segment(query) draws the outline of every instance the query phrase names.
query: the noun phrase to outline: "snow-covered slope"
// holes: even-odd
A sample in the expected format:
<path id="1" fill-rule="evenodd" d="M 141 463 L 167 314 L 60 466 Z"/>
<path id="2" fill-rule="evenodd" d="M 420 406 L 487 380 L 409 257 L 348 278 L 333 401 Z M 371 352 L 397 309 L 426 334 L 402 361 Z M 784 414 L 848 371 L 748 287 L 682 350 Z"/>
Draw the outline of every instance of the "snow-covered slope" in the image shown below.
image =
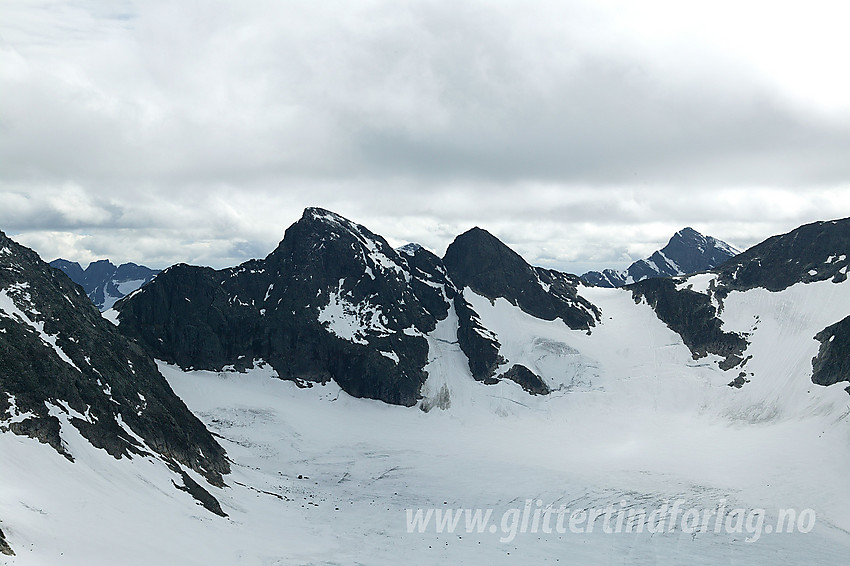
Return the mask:
<path id="1" fill-rule="evenodd" d="M 459 404 L 429 413 L 351 397 L 331 383 L 306 389 L 275 378 L 269 365 L 247 372 L 184 372 L 173 366 L 160 365 L 175 390 L 220 438 L 233 461 L 227 488 L 210 488 L 228 518 L 208 514 L 186 494 L 169 488 L 169 471 L 153 461 L 115 461 L 72 436 L 68 442 L 78 456 L 74 465 L 27 439 L 0 434 L 3 527 L 18 555 L 8 564 L 114 565 L 117 556 L 124 565 L 171 564 L 504 564 L 524 563 L 752 565 L 797 564 L 841 564 L 850 545 L 847 489 L 843 488 L 850 457 L 847 426 L 836 427 L 835 415 L 787 416 L 753 424 L 715 410 L 693 411 L 711 393 L 696 367 L 685 376 L 675 375 L 676 356 L 688 357 L 685 347 L 665 344 L 672 336 L 656 323 L 653 352 L 630 351 L 600 370 L 597 383 L 583 390 L 564 391 L 548 396 L 528 396 L 510 382 L 491 387 L 466 379 L 474 406 Z M 763 525 L 743 523 L 715 533 L 713 517 L 707 529 L 685 532 L 680 521 L 660 532 L 606 533 L 601 518 L 590 533 L 586 527 L 558 532 L 554 518 L 549 533 L 520 524 L 522 510 L 565 506 L 571 513 L 604 508 L 657 510 L 676 502 L 685 510 L 763 510 Z M 467 532 L 463 518 L 453 532 L 434 526 L 408 532 L 407 510 L 492 509 L 491 529 Z M 818 519 L 810 532 L 768 534 L 763 526 L 776 524 L 781 509 L 815 509 Z M 605 373 L 630 359 L 646 366 L 631 379 Z M 652 320 L 648 307 L 634 321 Z M 672 377 L 682 378 L 672 389 L 665 381 Z"/>
<path id="2" fill-rule="evenodd" d="M 107 564 L 120 554 L 123 563 L 286 564 L 522 564 L 535 563 L 626 564 L 843 564 L 850 546 L 850 493 L 845 480 L 850 464 L 850 402 L 841 354 L 849 347 L 844 323 L 850 316 L 850 284 L 846 277 L 850 221 L 820 223 L 768 240 L 712 273 L 643 281 L 625 289 L 589 287 L 564 274 L 534 269 L 488 234 L 473 233 L 466 243 L 483 242 L 489 248 L 478 257 L 486 269 L 467 269 L 476 257 L 474 244 L 447 262 L 414 245 L 393 251 L 379 237 L 327 211 L 312 209 L 270 257 L 221 272 L 179 265 L 118 305 L 120 329 L 148 328 L 148 339 L 183 366 L 161 362 L 159 368 L 176 392 L 219 439 L 232 461 L 225 487 L 208 487 L 227 519 L 204 510 L 186 492 L 167 488 L 170 477 L 157 459 L 114 460 L 80 439 L 72 426 L 64 440 L 76 454 L 74 465 L 30 438 L 0 433 L 0 528 L 17 554 L 12 564 Z M 680 509 L 676 520 L 654 533 L 647 518 L 640 532 L 610 532 L 603 521 L 560 531 L 541 519 L 548 505 L 571 510 L 566 519 L 606 508 L 624 512 Z M 479 531 L 464 528 L 408 527 L 418 510 L 445 518 L 448 509 L 492 510 L 491 522 Z M 772 533 L 789 509 L 794 511 L 796 532 Z M 209 354 L 216 371 L 188 370 Z M 692 529 L 683 518 L 693 512 L 704 522 Z M 399 365 L 417 381 L 397 380 Z M 270 346 L 294 341 L 290 351 Z M 391 368 L 380 376 L 369 368 Z"/>
<path id="3" fill-rule="evenodd" d="M 649 278 L 688 275 L 713 269 L 740 253 L 736 248 L 722 241 L 709 236 L 704 236 L 692 228 L 687 227 L 675 233 L 665 247 L 653 253 L 650 257 L 636 261 L 625 270 L 621 271 L 606 269 L 602 271 L 591 271 L 582 275 L 582 279 L 592 285 L 604 287 L 619 287 Z"/>
<path id="4" fill-rule="evenodd" d="M 15 448 L 0 450 L 0 490 L 12 489 L 11 474 L 20 474 L 26 479 L 18 505 L 31 505 L 30 492 L 40 489 L 36 476 L 44 471 L 34 468 L 46 459 L 54 462 L 47 467 L 54 470 L 62 461 L 73 467 L 85 453 L 96 451 L 105 459 L 117 462 L 138 459 L 166 469 L 175 482 L 169 489 L 186 489 L 202 500 L 207 492 L 191 476 L 218 486 L 230 468 L 223 449 L 176 395 L 158 371 L 153 359 L 118 333 L 114 326 L 105 321 L 81 290 L 68 277 L 44 263 L 33 251 L 19 245 L 0 232 L 0 436 L 5 444 L 43 455 L 35 459 L 16 460 Z M 12 541 L 12 550 L 20 524 L 9 521 L 4 508 L 0 510 L 1 529 Z M 45 482 L 61 482 L 60 476 L 47 476 Z M 206 502 L 211 510 L 217 507 L 211 499 Z M 76 466 L 84 476 L 86 465 Z"/>

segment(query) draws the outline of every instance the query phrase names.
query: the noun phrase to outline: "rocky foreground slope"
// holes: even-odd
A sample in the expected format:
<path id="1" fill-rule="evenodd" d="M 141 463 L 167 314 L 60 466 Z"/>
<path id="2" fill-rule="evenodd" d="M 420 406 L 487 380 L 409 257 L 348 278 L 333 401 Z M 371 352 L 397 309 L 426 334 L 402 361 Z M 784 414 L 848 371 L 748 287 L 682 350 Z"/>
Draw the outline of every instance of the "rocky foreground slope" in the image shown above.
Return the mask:
<path id="1" fill-rule="evenodd" d="M 183 479 L 182 488 L 203 490 L 185 473 L 190 470 L 214 485 L 221 485 L 230 468 L 225 452 L 204 426 L 175 394 L 158 370 L 152 357 L 139 345 L 126 339 L 97 310 L 81 288 L 60 271 L 50 267 L 33 252 L 0 233 L 0 430 L 35 439 L 50 446 L 59 454 L 73 462 L 75 455 L 68 438 L 78 434 L 95 447 L 115 458 L 153 457 L 166 463 Z"/>

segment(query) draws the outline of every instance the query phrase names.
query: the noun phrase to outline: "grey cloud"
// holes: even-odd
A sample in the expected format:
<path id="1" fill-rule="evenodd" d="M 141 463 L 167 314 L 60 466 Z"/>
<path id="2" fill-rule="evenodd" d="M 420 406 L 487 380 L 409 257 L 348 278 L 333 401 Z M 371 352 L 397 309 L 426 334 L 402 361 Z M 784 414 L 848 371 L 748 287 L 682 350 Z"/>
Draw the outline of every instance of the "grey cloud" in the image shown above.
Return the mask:
<path id="1" fill-rule="evenodd" d="M 179 3 L 175 9 L 156 3 L 123 40 L 110 41 L 114 54 L 72 50 L 70 57 L 82 76 L 63 80 L 56 69 L 34 70 L 30 81 L 9 85 L 3 152 L 12 165 L 6 175 L 41 174 L 53 178 L 71 175 L 81 179 L 147 178 L 163 184 L 203 180 L 251 183 L 256 178 L 329 177 L 413 175 L 432 179 L 461 178 L 508 180 L 542 178 L 567 183 L 633 183 L 635 176 L 646 182 L 826 183 L 847 178 L 849 166 L 843 157 L 850 146 L 850 124 L 825 124 L 782 103 L 766 86 L 734 69 L 724 76 L 711 67 L 699 84 L 676 84 L 637 53 L 600 51 L 578 32 L 579 24 L 600 24 L 584 17 L 552 29 L 534 28 L 517 16 L 520 8 L 496 10 L 476 3 L 377 5 L 373 22 L 367 10 L 343 9 L 338 21 L 319 9 L 287 12 L 288 3 L 268 15 L 216 5 L 209 16 L 198 19 Z M 123 63 L 143 72 L 141 79 L 120 68 Z"/>
<path id="2" fill-rule="evenodd" d="M 456 234 L 476 224 L 488 228 L 533 260 L 555 266 L 612 266 L 654 249 L 685 224 L 743 246 L 808 220 L 850 214 L 850 119 L 793 101 L 751 68 L 722 54 L 698 48 L 674 54 L 630 36 L 593 2 L 208 2 L 201 11 L 195 3 L 156 1 L 120 4 L 94 1 L 37 3 L 6 0 L 0 34 L 0 229 L 17 233 L 45 254 L 77 254 L 73 259 L 113 254 L 157 266 L 181 260 L 221 266 L 268 253 L 305 206 L 322 205 L 363 223 L 398 243 L 414 239 L 440 252 Z"/>

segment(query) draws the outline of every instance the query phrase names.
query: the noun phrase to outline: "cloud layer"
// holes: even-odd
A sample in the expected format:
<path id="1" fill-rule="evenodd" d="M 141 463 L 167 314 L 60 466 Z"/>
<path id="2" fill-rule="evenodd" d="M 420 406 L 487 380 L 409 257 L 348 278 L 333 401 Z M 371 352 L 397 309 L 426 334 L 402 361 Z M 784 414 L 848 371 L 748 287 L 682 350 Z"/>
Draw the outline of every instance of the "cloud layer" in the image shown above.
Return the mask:
<path id="1" fill-rule="evenodd" d="M 38 250 L 47 260 L 60 256 L 84 262 L 103 257 L 161 267 L 179 261 L 225 266 L 268 253 L 305 206 L 324 206 L 365 224 L 397 244 L 413 239 L 440 253 L 457 233 L 477 224 L 494 232 L 535 263 L 576 271 L 592 267 L 618 267 L 659 247 L 674 231 L 686 225 L 744 247 L 808 221 L 850 215 L 850 80 L 841 71 L 850 41 L 840 27 L 850 14 L 829 2 L 806 3 L 805 10 L 758 2 L 697 4 L 660 1 L 632 2 L 277 2 L 125 2 L 5 0 L 0 15 L 0 228 Z"/>

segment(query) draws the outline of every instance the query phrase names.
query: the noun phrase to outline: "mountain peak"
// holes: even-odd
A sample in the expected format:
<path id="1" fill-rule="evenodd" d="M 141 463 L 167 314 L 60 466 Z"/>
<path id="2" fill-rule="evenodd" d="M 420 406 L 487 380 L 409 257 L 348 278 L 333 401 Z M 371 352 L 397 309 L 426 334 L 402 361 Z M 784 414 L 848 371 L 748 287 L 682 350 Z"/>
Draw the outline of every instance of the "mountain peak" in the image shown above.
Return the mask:
<path id="1" fill-rule="evenodd" d="M 134 263 L 125 263 L 116 267 L 109 259 L 103 259 L 92 262 L 84 271 L 78 263 L 59 258 L 49 263 L 51 267 L 61 270 L 73 281 L 83 287 L 86 293 L 95 305 L 102 311 L 108 310 L 118 300 L 138 289 L 152 280 L 160 272 Z"/>
<path id="2" fill-rule="evenodd" d="M 287 229 L 283 239 L 276 250 L 266 258 L 273 264 L 289 262 L 305 267 L 311 265 L 321 272 L 326 271 L 325 261 L 333 261 L 338 264 L 345 263 L 352 275 L 366 265 L 368 273 L 389 271 L 393 273 L 395 278 L 405 279 L 405 262 L 383 237 L 372 232 L 367 228 L 331 211 L 316 207 L 305 208 L 302 218 Z"/>
<path id="3" fill-rule="evenodd" d="M 387 242 L 380 236 L 373 233 L 365 227 L 329 210 L 317 207 L 309 207 L 304 210 L 301 219 L 287 229 L 284 239 L 290 238 L 290 233 L 299 239 L 306 236 L 314 239 L 317 237 L 322 240 L 326 240 L 328 236 L 332 239 L 341 235 L 340 230 L 348 233 L 362 245 L 371 250 L 376 247 L 389 249 L 391 254 L 395 252 Z"/>
<path id="4" fill-rule="evenodd" d="M 406 261 L 382 237 L 337 214 L 318 208 L 306 208 L 302 218 L 288 228 L 279 246 L 264 259 L 254 260 L 222 271 L 188 266 L 167 271 L 143 292 L 121 302 L 116 308 L 121 314 L 121 330 L 149 347 L 161 359 L 183 366 L 220 370 L 228 365 L 245 370 L 256 360 L 265 360 L 282 378 L 305 382 L 326 382 L 332 379 L 353 396 L 374 398 L 397 404 L 414 405 L 427 375 L 423 369 L 428 361 L 428 342 L 423 336 L 437 326 L 436 314 L 448 315 L 443 292 L 427 284 L 414 281 Z M 168 327 L 167 335 L 176 338 L 163 340 L 156 327 L 160 323 Z M 210 310 L 217 314 L 210 320 Z"/>
<path id="5" fill-rule="evenodd" d="M 683 228 L 675 233 L 674 237 L 677 236 L 688 238 L 700 238 L 705 239 L 705 236 L 698 231 L 693 228 L 688 226 Z"/>
<path id="6" fill-rule="evenodd" d="M 486 242 L 492 242 L 508 250 L 512 251 L 500 240 L 490 232 L 477 226 L 475 226 L 455 237 L 455 242 L 469 243 Z"/>
<path id="7" fill-rule="evenodd" d="M 560 318 L 571 328 L 588 328 L 595 324 L 595 315 L 591 305 L 578 300 L 576 289 L 579 278 L 531 266 L 516 252 L 486 230 L 476 227 L 456 237 L 445 253 L 443 263 L 452 280 L 461 290 L 468 286 L 473 292 L 491 299 L 504 298 L 532 316 L 549 320 Z M 550 292 L 554 285 L 563 292 L 557 295 Z"/>
<path id="8" fill-rule="evenodd" d="M 500 266 L 499 261 L 506 260 L 512 264 L 530 269 L 531 267 L 523 258 L 498 238 L 486 230 L 476 226 L 456 236 L 445 252 L 443 260 L 447 267 L 451 265 L 450 270 L 454 272 L 455 283 L 462 287 L 465 272 L 469 272 L 471 275 L 482 270 Z"/>
<path id="9" fill-rule="evenodd" d="M 497 297 L 501 291 L 514 286 L 515 282 L 511 281 L 513 275 L 531 273 L 531 266 L 520 256 L 497 238 L 487 231 L 478 227 L 474 227 L 456 237 L 446 250 L 443 261 L 454 281 L 461 289 L 467 285 L 490 296 L 495 292 Z"/>
<path id="10" fill-rule="evenodd" d="M 411 242 L 400 247 L 395 250 L 400 254 L 404 254 L 410 256 L 415 255 L 417 251 L 424 248 L 420 244 Z"/>
<path id="11" fill-rule="evenodd" d="M 649 278 L 687 275 L 715 268 L 741 252 L 736 248 L 718 239 L 704 235 L 691 227 L 685 227 L 676 232 L 662 249 L 655 252 L 647 258 L 636 261 L 624 271 L 618 271 L 607 269 L 601 272 L 593 271 L 585 273 L 581 278 L 590 284 L 605 287 L 618 287 Z"/>
<path id="12" fill-rule="evenodd" d="M 308 207 L 303 210 L 301 220 L 315 220 L 336 223 L 350 223 L 350 221 L 343 217 L 329 210 L 318 207 Z"/>
<path id="13" fill-rule="evenodd" d="M 115 268 L 116 266 L 108 259 L 102 259 L 91 262 L 87 268 L 88 269 L 95 268 L 93 269 L 98 269 Z"/>

